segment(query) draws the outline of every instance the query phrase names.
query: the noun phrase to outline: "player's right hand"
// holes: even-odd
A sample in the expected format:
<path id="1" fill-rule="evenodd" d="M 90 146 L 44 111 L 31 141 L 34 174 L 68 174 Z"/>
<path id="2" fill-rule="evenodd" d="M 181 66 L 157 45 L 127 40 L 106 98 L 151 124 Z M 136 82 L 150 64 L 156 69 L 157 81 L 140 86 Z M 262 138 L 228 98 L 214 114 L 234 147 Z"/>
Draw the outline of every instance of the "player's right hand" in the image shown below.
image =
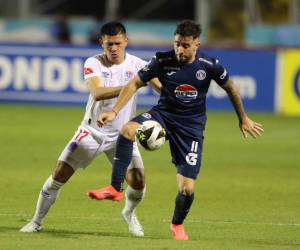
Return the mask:
<path id="1" fill-rule="evenodd" d="M 105 124 L 107 124 L 107 123 L 112 121 L 116 116 L 116 113 L 112 111 L 108 112 L 105 112 L 99 115 L 99 117 L 97 119 L 97 124 L 100 128 L 101 127 Z"/>
<path id="2" fill-rule="evenodd" d="M 255 139 L 259 136 L 261 136 L 264 131 L 262 124 L 253 121 L 248 117 L 246 116 L 239 125 L 240 129 L 243 134 L 244 138 L 247 138 L 248 133 L 249 134 Z"/>

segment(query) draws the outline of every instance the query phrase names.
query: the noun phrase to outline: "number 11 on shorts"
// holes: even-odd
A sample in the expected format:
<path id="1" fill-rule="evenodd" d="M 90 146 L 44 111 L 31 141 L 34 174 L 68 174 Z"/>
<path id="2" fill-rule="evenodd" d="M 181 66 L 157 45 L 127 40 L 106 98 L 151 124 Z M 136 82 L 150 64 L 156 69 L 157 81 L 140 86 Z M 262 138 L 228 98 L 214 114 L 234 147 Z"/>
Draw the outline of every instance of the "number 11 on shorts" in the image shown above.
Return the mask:
<path id="1" fill-rule="evenodd" d="M 191 150 L 191 152 L 186 155 L 186 161 L 189 165 L 194 166 L 197 164 L 197 160 L 198 156 L 197 152 L 198 146 L 198 142 L 196 141 L 192 141 Z"/>

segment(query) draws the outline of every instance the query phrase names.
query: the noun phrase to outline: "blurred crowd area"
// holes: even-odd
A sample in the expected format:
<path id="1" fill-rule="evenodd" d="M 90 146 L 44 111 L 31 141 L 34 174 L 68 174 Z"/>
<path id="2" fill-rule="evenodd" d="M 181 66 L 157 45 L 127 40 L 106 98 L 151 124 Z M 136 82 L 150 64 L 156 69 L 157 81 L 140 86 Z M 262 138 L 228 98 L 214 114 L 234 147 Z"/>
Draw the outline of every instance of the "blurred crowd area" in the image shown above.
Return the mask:
<path id="1" fill-rule="evenodd" d="M 290 46 L 300 47 L 300 0 L 174 0 L 90 0 L 86 1 L 68 0 L 0 0 L 0 42 L 51 44 L 65 44 L 86 45 L 98 43 L 99 29 L 104 22 L 112 20 L 120 20 L 126 25 L 132 45 L 155 46 L 162 46 L 169 45 L 172 41 L 173 32 L 177 23 L 183 19 L 192 19 L 202 24 L 203 30 L 202 41 L 205 46 Z"/>

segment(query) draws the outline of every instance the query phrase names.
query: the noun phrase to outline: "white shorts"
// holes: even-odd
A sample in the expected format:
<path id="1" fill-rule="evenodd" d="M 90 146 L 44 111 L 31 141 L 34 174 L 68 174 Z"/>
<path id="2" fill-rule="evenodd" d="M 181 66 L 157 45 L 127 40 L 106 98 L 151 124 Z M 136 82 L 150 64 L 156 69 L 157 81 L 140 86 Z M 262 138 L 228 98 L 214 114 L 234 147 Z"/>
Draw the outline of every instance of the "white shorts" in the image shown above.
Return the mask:
<path id="1" fill-rule="evenodd" d="M 117 140 L 119 133 L 108 133 L 106 134 L 97 132 L 97 135 L 87 128 L 83 126 L 79 126 L 78 130 L 73 137 L 66 146 L 59 157 L 59 160 L 68 163 L 75 171 L 79 168 L 85 168 L 99 155 L 103 152 L 105 153 L 109 161 L 113 164 L 113 158 L 115 154 Z M 133 145 L 133 152 L 131 164 L 129 165 L 128 169 L 135 168 L 144 168 L 142 159 L 136 141 Z"/>

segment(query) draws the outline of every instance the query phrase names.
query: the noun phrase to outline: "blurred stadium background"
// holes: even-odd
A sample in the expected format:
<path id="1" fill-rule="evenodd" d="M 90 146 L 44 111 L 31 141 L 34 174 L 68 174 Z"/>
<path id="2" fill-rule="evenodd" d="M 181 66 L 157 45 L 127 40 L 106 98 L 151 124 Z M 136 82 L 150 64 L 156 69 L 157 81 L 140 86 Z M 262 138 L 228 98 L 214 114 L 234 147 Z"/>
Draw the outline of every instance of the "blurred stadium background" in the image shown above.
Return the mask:
<path id="1" fill-rule="evenodd" d="M 52 249 L 62 246 L 67 249 L 119 249 L 128 245 L 132 249 L 236 249 L 299 249 L 300 221 L 300 167 L 300 0 L 151 0 L 90 0 L 86 1 L 68 0 L 0 0 L 0 166 L 1 170 L 0 179 L 1 200 L 0 213 L 0 249 Z M 61 150 L 72 135 L 83 116 L 87 92 L 83 79 L 82 71 L 84 59 L 100 52 L 100 48 L 96 41 L 101 24 L 109 20 L 120 20 L 125 23 L 130 40 L 128 51 L 147 60 L 157 51 L 169 49 L 172 45 L 173 32 L 177 23 L 183 19 L 193 19 L 200 22 L 203 28 L 202 49 L 212 56 L 217 56 L 230 72 L 240 90 L 245 106 L 253 119 L 263 123 L 266 131 L 263 137 L 256 141 L 242 140 L 237 127 L 237 121 L 225 93 L 215 84 L 211 85 L 207 101 L 209 111 L 201 176 L 197 189 L 199 195 L 186 222 L 192 240 L 186 245 L 175 243 L 169 238 L 168 224 L 176 188 L 174 170 L 171 165 L 166 146 L 155 154 L 143 152 L 147 171 L 148 195 L 138 212 L 141 220 L 145 225 L 146 237 L 142 240 L 130 237 L 118 214 L 122 206 L 109 203 L 93 203 L 84 196 L 84 191 L 109 181 L 110 169 L 104 157 L 100 157 L 88 170 L 73 178 L 65 188 L 60 199 L 48 216 L 45 234 L 27 236 L 15 233 L 32 215 L 39 189 L 54 165 Z M 157 95 L 150 89 L 144 88 L 140 90 L 139 106 L 142 110 L 156 103 Z"/>
<path id="2" fill-rule="evenodd" d="M 213 55 L 217 55 L 229 70 L 239 87 L 247 109 L 253 111 L 281 112 L 287 114 L 300 114 L 300 72 L 299 68 L 300 54 L 300 0 L 273 0 L 269 1 L 253 0 L 232 0 L 220 1 L 196 0 L 192 1 L 166 0 L 155 0 L 151 1 L 139 0 L 124 1 L 118 0 L 88 1 L 84 4 L 80 1 L 54 0 L 14 0 L 8 1 L 0 0 L 1 7 L 0 14 L 0 101 L 83 104 L 86 99 L 86 89 L 82 80 L 82 65 L 85 58 L 99 52 L 97 41 L 99 28 L 103 22 L 110 20 L 121 20 L 126 24 L 130 40 L 129 51 L 147 60 L 158 50 L 164 50 L 171 47 L 174 29 L 178 21 L 185 18 L 195 19 L 203 25 L 202 43 L 203 49 Z M 224 92 L 213 84 L 210 90 L 207 106 L 211 109 L 226 110 L 231 109 Z M 142 108 L 156 103 L 156 95 L 149 89 L 142 89 L 139 104 Z"/>

